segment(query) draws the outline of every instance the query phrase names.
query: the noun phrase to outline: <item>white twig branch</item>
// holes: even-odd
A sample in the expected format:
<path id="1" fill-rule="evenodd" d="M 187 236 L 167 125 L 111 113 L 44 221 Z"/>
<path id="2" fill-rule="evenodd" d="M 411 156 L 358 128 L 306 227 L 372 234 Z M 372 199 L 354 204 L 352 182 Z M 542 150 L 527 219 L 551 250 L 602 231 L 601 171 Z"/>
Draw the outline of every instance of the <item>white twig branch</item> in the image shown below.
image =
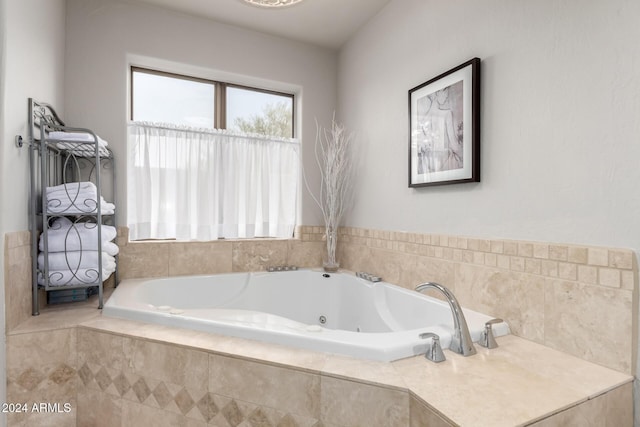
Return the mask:
<path id="1" fill-rule="evenodd" d="M 320 173 L 321 182 L 319 194 L 317 198 L 311 190 L 303 173 L 305 184 L 311 196 L 321 210 L 325 224 L 325 228 L 327 240 L 328 264 L 335 265 L 336 235 L 338 227 L 344 215 L 351 204 L 353 196 L 354 171 L 353 166 L 353 147 L 354 134 L 346 132 L 344 126 L 336 122 L 334 113 L 331 129 L 322 129 L 316 121 L 316 140 L 314 150 L 316 160 Z"/>

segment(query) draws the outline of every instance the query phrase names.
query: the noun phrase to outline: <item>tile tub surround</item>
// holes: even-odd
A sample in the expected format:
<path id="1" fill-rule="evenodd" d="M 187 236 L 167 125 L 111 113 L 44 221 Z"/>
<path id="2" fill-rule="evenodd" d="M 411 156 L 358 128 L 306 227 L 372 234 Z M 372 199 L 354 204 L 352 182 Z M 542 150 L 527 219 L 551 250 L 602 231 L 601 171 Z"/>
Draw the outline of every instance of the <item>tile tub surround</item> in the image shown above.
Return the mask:
<path id="1" fill-rule="evenodd" d="M 321 267 L 324 244 L 320 239 L 303 239 L 302 235 L 309 235 L 306 231 L 315 227 L 297 227 L 296 237 L 291 239 L 224 239 L 208 242 L 144 241 L 128 241 L 128 227 L 119 227 L 117 243 L 120 248 L 119 271 L 121 279 L 161 277 L 185 275 L 213 274 L 264 270 L 267 265 L 294 265 L 300 267 Z"/>
<path id="2" fill-rule="evenodd" d="M 8 335 L 6 344 L 7 384 L 7 403 L 27 404 L 27 412 L 7 412 L 7 426 L 75 426 L 77 406 L 77 328 L 75 327 L 65 328 L 21 334 Z M 58 404 L 61 410 L 36 412 L 31 410 L 34 404 L 41 403 Z M 70 412 L 64 412 L 64 404 L 70 404 Z"/>
<path id="3" fill-rule="evenodd" d="M 380 276 L 386 281 L 411 289 L 421 282 L 434 281 L 450 288 L 464 307 L 507 320 L 513 334 L 625 373 L 634 374 L 636 339 L 634 331 L 638 319 L 633 300 L 637 291 L 638 271 L 635 255 L 632 250 L 550 243 L 485 239 L 349 228 L 341 228 L 339 237 L 338 258 L 343 268 L 353 271 L 365 271 Z M 307 238 L 314 241 L 321 237 L 322 229 L 317 226 Z"/>
<path id="4" fill-rule="evenodd" d="M 458 236 L 411 233 L 345 227 L 340 229 L 338 244 L 338 258 L 343 268 L 353 271 L 365 271 L 380 276 L 386 281 L 411 289 L 424 281 L 435 281 L 450 288 L 464 307 L 504 319 L 508 322 L 513 334 L 625 373 L 634 373 L 634 325 L 637 321 L 634 300 L 638 279 L 637 263 L 632 250 L 553 243 L 471 238 Z M 174 276 L 184 274 L 206 274 L 261 270 L 270 264 L 288 264 L 303 267 L 321 266 L 324 249 L 324 228 L 316 226 L 297 227 L 295 239 L 274 240 L 270 239 L 228 240 L 202 243 L 154 242 L 128 242 L 127 228 L 121 228 L 118 243 L 121 248 L 121 278 Z"/>
<path id="5" fill-rule="evenodd" d="M 5 233 L 4 243 L 5 257 L 4 261 L 5 265 L 5 275 L 4 279 L 5 287 L 5 311 L 6 331 L 10 331 L 31 316 L 32 305 L 31 258 L 31 234 L 28 230 L 18 232 Z"/>
<path id="6" fill-rule="evenodd" d="M 465 358 L 446 350 L 447 361 L 436 365 L 419 356 L 390 363 L 368 361 L 199 332 L 102 317 L 97 312 L 76 327 L 55 329 L 55 322 L 65 323 L 72 314 L 56 311 L 31 319 L 15 330 L 8 340 L 9 399 L 73 402 L 73 412 L 57 415 L 53 425 L 102 426 L 166 425 L 201 426 L 400 426 L 404 427 L 469 425 L 493 427 L 523 425 L 557 426 L 576 421 L 585 426 L 630 426 L 632 417 L 632 377 L 579 359 L 514 336 L 498 337 L 500 348 L 493 350 L 479 348 L 476 356 Z M 34 413 L 24 418 L 12 418 L 19 425 L 39 422 Z"/>
<path id="7" fill-rule="evenodd" d="M 463 306 L 507 320 L 514 334 L 626 373 L 634 373 L 635 336 L 632 331 L 638 318 L 632 304 L 638 283 L 637 262 L 631 250 L 521 241 L 480 239 L 465 237 L 398 232 L 352 228 L 341 228 L 338 255 L 343 268 L 353 271 L 366 271 L 380 276 L 387 281 L 412 289 L 423 281 L 436 281 L 452 289 Z M 120 258 L 120 278 L 161 277 L 188 274 L 211 274 L 264 269 L 267 265 L 284 264 L 312 267 L 321 266 L 325 245 L 323 238 L 324 227 L 299 226 L 293 239 L 266 239 L 222 240 L 204 243 L 160 241 L 128 242 L 128 228 L 119 227 L 117 242 L 121 249 Z M 5 300 L 8 332 L 30 317 L 31 303 L 29 232 L 16 232 L 5 235 Z"/>
<path id="8" fill-rule="evenodd" d="M 120 246 L 120 253 L 118 258 L 120 279 L 185 275 L 210 274 L 264 270 L 267 265 L 295 265 L 301 267 L 316 267 L 322 265 L 322 256 L 324 244 L 320 239 L 315 240 L 298 238 L 288 239 L 255 239 L 223 240 L 204 242 L 149 241 L 139 242 L 128 242 L 128 227 L 119 227 L 116 243 Z M 5 287 L 6 331 L 9 332 L 31 317 L 31 235 L 29 231 L 7 233 L 4 240 L 5 250 Z M 105 289 L 114 285 L 113 275 L 105 284 Z M 299 227 L 296 232 L 296 236 L 302 236 L 305 227 Z M 39 298 L 44 305 L 45 297 Z"/>
<path id="9" fill-rule="evenodd" d="M 32 281 L 31 258 L 31 233 L 27 231 L 6 233 L 5 238 L 5 320 L 5 327 L 7 333 L 32 316 Z M 46 305 L 46 294 L 44 290 L 40 290 L 39 303 L 42 310 Z M 114 284 L 113 275 L 105 284 L 105 288 Z"/>

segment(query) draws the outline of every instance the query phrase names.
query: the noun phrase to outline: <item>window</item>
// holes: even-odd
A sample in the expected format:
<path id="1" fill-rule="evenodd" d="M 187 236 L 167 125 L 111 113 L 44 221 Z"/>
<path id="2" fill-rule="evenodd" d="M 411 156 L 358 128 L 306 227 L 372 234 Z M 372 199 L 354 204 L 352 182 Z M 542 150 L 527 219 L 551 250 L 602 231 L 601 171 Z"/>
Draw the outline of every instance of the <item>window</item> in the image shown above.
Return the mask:
<path id="1" fill-rule="evenodd" d="M 129 145 L 127 191 L 127 223 L 131 240 L 157 239 L 212 240 L 220 238 L 291 237 L 295 226 L 300 165 L 299 142 L 294 139 L 294 95 L 133 67 L 131 71 L 131 122 L 128 131 Z"/>
<path id="2" fill-rule="evenodd" d="M 132 118 L 137 121 L 144 121 L 175 124 L 195 127 L 214 128 L 216 86 L 213 82 L 158 73 L 146 70 L 145 71 L 134 69 L 132 76 Z"/>
<path id="3" fill-rule="evenodd" d="M 202 128 L 226 129 L 246 133 L 251 133 L 288 138 L 294 137 L 294 95 L 257 88 L 243 86 L 136 67 L 131 67 L 131 119 L 135 121 L 144 121 Z"/>
<path id="4" fill-rule="evenodd" d="M 247 133 L 254 133 L 282 137 L 293 137 L 293 97 L 273 92 L 261 91 L 244 87 L 228 86 L 226 96 L 226 107 L 227 129 Z"/>

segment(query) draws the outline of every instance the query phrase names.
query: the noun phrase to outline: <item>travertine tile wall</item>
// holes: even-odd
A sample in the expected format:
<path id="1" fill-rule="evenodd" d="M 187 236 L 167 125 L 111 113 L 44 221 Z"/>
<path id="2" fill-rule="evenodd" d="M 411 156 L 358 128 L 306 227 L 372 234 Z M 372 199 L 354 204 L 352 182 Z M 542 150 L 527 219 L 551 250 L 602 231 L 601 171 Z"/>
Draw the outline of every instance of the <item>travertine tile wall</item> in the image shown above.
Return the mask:
<path id="1" fill-rule="evenodd" d="M 30 239 L 31 233 L 28 231 L 15 232 L 7 233 L 4 240 L 5 250 L 5 312 L 6 330 L 9 331 L 15 328 L 19 324 L 31 316 L 32 307 L 31 268 L 31 243 Z"/>
<path id="2" fill-rule="evenodd" d="M 630 383 L 602 395 L 596 397 L 588 400 L 582 404 L 568 409 L 557 414 L 529 425 L 533 427 L 587 426 L 603 426 L 607 427 L 630 426 L 633 424 L 633 407 L 629 402 L 629 398 L 632 394 L 632 384 Z"/>
<path id="3" fill-rule="evenodd" d="M 142 425 L 235 426 L 278 426 L 301 427 L 375 425 L 409 426 L 409 396 L 407 391 L 375 386 L 347 380 L 322 376 L 320 372 L 297 369 L 213 353 L 202 350 L 88 330 L 80 327 L 78 331 L 78 401 L 77 426 L 138 426 Z"/>
<path id="4" fill-rule="evenodd" d="M 354 271 L 367 271 L 383 277 L 386 281 L 410 288 L 424 281 L 435 281 L 451 288 L 463 306 L 506 320 L 514 334 L 626 373 L 632 373 L 635 348 L 633 298 L 637 288 L 637 263 L 633 251 L 625 249 L 581 246 L 552 243 L 485 239 L 350 228 L 342 228 L 337 252 L 342 267 Z M 324 227 L 302 226 L 296 230 L 296 239 L 261 239 L 179 243 L 162 241 L 129 242 L 126 227 L 119 228 L 118 243 L 121 249 L 119 264 L 121 279 L 143 277 L 160 277 L 189 274 L 206 274 L 262 270 L 268 265 L 288 264 L 303 267 L 321 266 L 325 246 L 323 239 Z M 30 232 L 7 233 L 5 240 L 5 297 L 8 332 L 31 315 Z"/>
<path id="5" fill-rule="evenodd" d="M 20 324 L 32 316 L 32 282 L 31 259 L 31 233 L 27 231 L 16 232 L 6 233 L 4 241 L 5 247 L 5 323 L 5 328 L 7 333 L 11 332 Z M 38 300 L 40 309 L 46 306 L 46 294 L 44 290 L 40 290 Z M 105 283 L 105 287 L 114 287 L 115 279 L 113 275 Z"/>
<path id="6" fill-rule="evenodd" d="M 223 240 L 208 242 L 180 242 L 160 241 L 128 242 L 128 228 L 122 226 L 118 231 L 117 243 L 120 247 L 120 253 L 118 258 L 120 279 L 147 277 L 161 277 L 181 275 L 210 274 L 263 270 L 269 265 L 295 265 L 301 267 L 317 267 L 322 265 L 323 241 L 304 241 L 300 239 L 269 239 Z M 29 231 L 7 233 L 4 240 L 5 250 L 5 285 L 6 331 L 9 332 L 31 316 L 32 307 L 31 276 L 31 244 Z M 113 276 L 105 283 L 105 287 L 114 286 Z M 40 299 L 42 307 L 46 301 L 44 291 Z M 301 227 L 296 234 L 301 234 Z"/>
<path id="7" fill-rule="evenodd" d="M 403 427 L 452 427 L 456 424 L 440 414 L 405 387 L 376 384 L 314 370 L 214 352 L 202 348 L 192 347 L 78 326 L 41 332 L 29 332 L 10 335 L 7 344 L 8 402 L 27 403 L 28 411 L 8 414 L 9 425 L 116 427 L 149 425 L 203 427 L 207 426 L 316 427 L 392 426 Z M 631 382 L 532 424 L 538 426 L 627 426 L 632 418 Z M 32 410 L 34 403 L 49 403 L 48 410 L 40 412 Z"/>
<path id="8" fill-rule="evenodd" d="M 45 412 L 9 413 L 9 425 L 142 425 L 255 425 L 322 426 L 359 425 L 365 418 L 370 425 L 392 416 L 396 425 L 453 425 L 410 392 L 323 375 L 161 343 L 86 330 L 81 327 L 55 328 L 46 332 L 14 333 L 7 334 L 7 390 L 9 401 L 59 404 Z M 434 280 L 451 287 L 465 306 L 507 319 L 516 334 L 621 371 L 630 373 L 633 350 L 633 295 L 637 287 L 636 259 L 630 250 L 415 234 L 346 228 L 340 231 L 339 259 L 346 270 L 364 270 L 380 275 L 386 280 L 410 288 L 423 281 Z M 126 228 L 119 237 L 123 278 L 256 270 L 275 264 L 292 264 L 304 267 L 320 266 L 324 248 L 322 227 L 299 227 L 296 240 L 219 241 L 210 243 L 126 242 Z M 18 232 L 5 235 L 5 294 L 8 332 L 31 315 L 31 292 L 29 232 Z M 617 392 L 628 396 L 630 384 L 542 421 L 538 425 L 562 425 L 567 420 L 584 419 L 587 425 L 597 425 L 619 412 Z M 280 395 L 282 381 L 299 392 Z M 267 393 L 255 391 L 256 380 Z M 63 403 L 71 403 L 71 410 L 66 413 Z M 239 380 L 248 376 L 251 385 Z"/>
<path id="9" fill-rule="evenodd" d="M 6 344 L 7 386 L 7 403 L 22 405 L 20 410 L 9 410 L 7 414 L 7 426 L 48 426 L 71 427 L 76 425 L 77 401 L 77 328 L 73 327 L 34 333 L 8 335 Z M 40 404 L 48 405 L 40 410 Z"/>
<path id="10" fill-rule="evenodd" d="M 148 241 L 128 242 L 128 229 L 122 226 L 119 230 L 117 243 L 120 248 L 119 271 L 121 279 L 147 277 L 162 277 L 193 274 L 212 274 L 264 270 L 267 265 L 295 265 L 299 267 L 321 267 L 324 244 L 320 239 L 313 240 L 295 239 L 262 239 L 220 240 L 208 242 L 190 242 Z M 299 227 L 295 235 L 301 235 L 305 227 Z"/>
<path id="11" fill-rule="evenodd" d="M 412 289 L 421 282 L 430 281 L 438 282 L 452 289 L 462 306 L 507 320 L 514 334 L 625 373 L 633 373 L 636 339 L 633 331 L 637 316 L 633 307 L 634 295 L 637 289 L 637 263 L 633 251 L 625 249 L 596 247 L 537 242 L 479 239 L 455 236 L 432 235 L 351 228 L 342 228 L 339 237 L 339 260 L 343 268 L 354 271 L 365 271 L 381 276 L 384 280 Z M 322 228 L 305 229 L 302 240 L 314 241 L 321 238 Z"/>

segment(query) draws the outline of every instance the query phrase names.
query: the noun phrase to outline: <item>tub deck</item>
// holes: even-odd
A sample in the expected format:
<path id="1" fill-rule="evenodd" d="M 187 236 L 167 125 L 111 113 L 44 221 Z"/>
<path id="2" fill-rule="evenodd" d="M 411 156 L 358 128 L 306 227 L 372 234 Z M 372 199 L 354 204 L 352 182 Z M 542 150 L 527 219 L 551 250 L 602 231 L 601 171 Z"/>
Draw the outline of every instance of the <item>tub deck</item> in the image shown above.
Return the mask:
<path id="1" fill-rule="evenodd" d="M 204 363 L 213 382 L 208 382 L 214 397 L 220 392 L 235 399 L 241 407 L 275 408 L 288 413 L 299 411 L 290 409 L 294 394 L 311 402 L 307 409 L 325 424 L 355 425 L 359 422 L 374 426 L 392 419 L 397 426 L 421 425 L 494 427 L 527 425 L 556 426 L 571 424 L 596 425 L 606 419 L 607 425 L 632 426 L 632 377 L 512 335 L 497 338 L 500 348 L 491 351 L 477 346 L 478 354 L 464 358 L 445 349 L 446 361 L 435 365 L 419 355 L 389 363 L 364 360 L 191 330 L 104 317 L 92 306 L 76 306 L 44 310 L 40 316 L 31 318 L 12 331 L 7 340 L 8 371 L 29 370 L 33 356 L 22 358 L 14 357 L 15 352 L 51 342 L 51 335 L 67 332 L 76 339 L 77 353 L 69 355 L 68 368 L 84 379 L 86 365 L 99 374 L 102 370 L 117 379 L 122 368 L 130 379 L 145 378 L 148 384 L 156 384 L 169 374 L 160 366 L 169 353 L 181 358 L 194 354 L 205 356 Z M 79 378 L 77 422 L 94 412 L 97 397 L 101 410 L 134 407 L 157 419 L 180 420 L 171 410 L 158 408 L 145 400 L 139 404 L 131 391 L 120 396 L 112 388 L 102 390 L 96 380 L 85 386 Z M 175 364 L 172 378 L 188 375 L 196 366 Z M 291 387 L 303 387 L 299 393 L 281 392 L 284 381 Z M 264 381 L 259 393 L 251 393 L 256 377 Z M 151 357 L 154 366 L 145 365 L 145 357 Z M 103 406 L 108 401 L 115 401 L 117 406 Z M 88 392 L 92 401 L 81 398 Z M 177 392 L 184 386 L 173 384 Z M 113 417 L 127 415 L 114 412 Z M 113 361 L 124 361 L 122 367 Z"/>

